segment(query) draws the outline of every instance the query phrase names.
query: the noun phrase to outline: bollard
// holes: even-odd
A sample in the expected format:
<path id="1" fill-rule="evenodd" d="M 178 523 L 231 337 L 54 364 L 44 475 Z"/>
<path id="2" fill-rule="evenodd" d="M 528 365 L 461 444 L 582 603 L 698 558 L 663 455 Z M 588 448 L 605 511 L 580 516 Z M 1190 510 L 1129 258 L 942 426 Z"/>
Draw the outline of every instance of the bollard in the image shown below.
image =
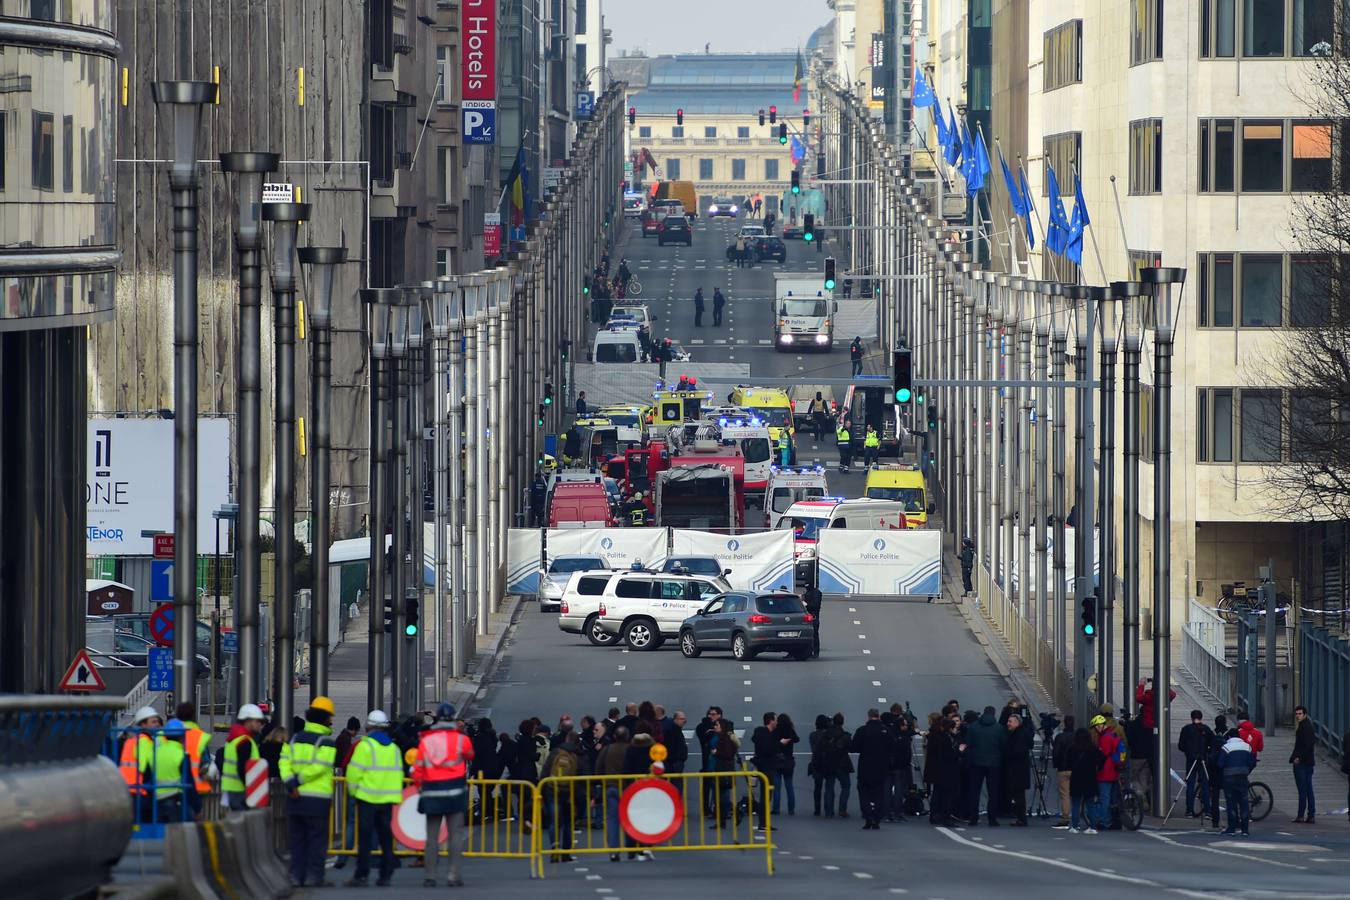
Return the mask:
<path id="1" fill-rule="evenodd" d="M 164 827 L 164 869 L 176 878 L 178 895 L 183 900 L 226 900 L 217 891 L 204 863 L 202 842 L 196 823 L 170 823 Z"/>
<path id="2" fill-rule="evenodd" d="M 203 824 L 209 838 L 212 833 L 217 837 L 220 871 L 225 877 L 225 883 L 232 888 L 235 896 L 242 897 L 275 898 L 277 894 L 259 867 L 266 860 L 256 860 L 247 839 L 245 822 L 235 817 L 223 821 Z"/>
<path id="3" fill-rule="evenodd" d="M 270 816 L 266 809 L 243 812 L 239 817 L 244 826 L 245 845 L 251 858 L 253 867 L 259 873 L 270 888 L 272 896 L 289 896 L 293 890 L 289 874 L 281 859 L 275 851 L 270 833 Z"/>

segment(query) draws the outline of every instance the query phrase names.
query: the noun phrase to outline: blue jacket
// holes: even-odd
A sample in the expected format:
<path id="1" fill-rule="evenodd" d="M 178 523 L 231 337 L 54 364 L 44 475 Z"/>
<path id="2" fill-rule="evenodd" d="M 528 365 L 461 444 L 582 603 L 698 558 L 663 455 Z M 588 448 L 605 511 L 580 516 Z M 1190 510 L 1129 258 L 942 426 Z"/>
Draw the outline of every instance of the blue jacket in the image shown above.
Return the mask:
<path id="1" fill-rule="evenodd" d="M 1224 773 L 1225 779 L 1242 777 L 1246 777 L 1251 771 L 1255 762 L 1255 757 L 1247 743 L 1239 737 L 1234 736 L 1227 739 L 1220 750 L 1219 763 Z"/>

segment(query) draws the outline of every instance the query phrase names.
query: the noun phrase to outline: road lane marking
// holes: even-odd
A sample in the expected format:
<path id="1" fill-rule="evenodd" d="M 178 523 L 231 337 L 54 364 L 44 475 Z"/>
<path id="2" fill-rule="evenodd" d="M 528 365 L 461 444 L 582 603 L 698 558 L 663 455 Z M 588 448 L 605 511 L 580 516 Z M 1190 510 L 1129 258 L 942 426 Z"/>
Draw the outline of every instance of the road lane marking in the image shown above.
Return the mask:
<path id="1" fill-rule="evenodd" d="M 617 703 L 619 698 L 615 697 L 610 697 L 608 701 L 608 702 L 613 703 Z"/>
<path id="2" fill-rule="evenodd" d="M 862 652 L 865 655 L 870 655 L 871 651 L 868 649 L 863 649 Z"/>
<path id="3" fill-rule="evenodd" d="M 1221 855 L 1255 861 L 1274 866 L 1306 871 L 1307 867 L 1256 856 L 1238 853 L 1228 850 L 1219 849 L 1212 846 L 1180 842 L 1156 833 L 1141 830 L 1140 833 L 1170 845 L 1182 848 L 1201 850 Z"/>
<path id="4" fill-rule="evenodd" d="M 622 685 L 622 681 L 617 681 L 613 682 L 614 686 L 620 686 Z"/>
<path id="5" fill-rule="evenodd" d="M 1151 880 L 1137 877 L 1106 873 L 1097 868 L 1091 868 L 1023 852 L 996 848 L 964 837 L 945 827 L 938 827 L 936 832 L 959 844 L 991 854 L 1020 858 L 1033 863 L 1040 863 L 1099 878 L 1161 889 L 1162 885 Z"/>
<path id="6" fill-rule="evenodd" d="M 881 686 L 881 682 L 879 681 L 875 681 L 875 679 L 872 683 L 873 687 L 877 687 Z"/>
<path id="7" fill-rule="evenodd" d="M 858 626 L 862 625 L 861 624 L 860 620 L 853 620 L 853 625 Z"/>
<path id="8" fill-rule="evenodd" d="M 867 668 L 868 671 L 875 671 L 875 666 L 871 665 L 868 665 Z"/>
<path id="9" fill-rule="evenodd" d="M 747 686 L 751 685 L 751 680 L 744 680 L 743 684 Z"/>
<path id="10" fill-rule="evenodd" d="M 840 867 L 832 865 L 825 864 L 827 865 L 822 865 L 822 868 L 827 871 L 838 871 Z"/>
<path id="11" fill-rule="evenodd" d="M 858 637 L 861 641 L 866 639 L 866 635 L 864 634 L 859 634 Z"/>
<path id="12" fill-rule="evenodd" d="M 864 872 L 852 872 L 853 876 L 856 878 L 865 880 L 874 878 L 871 874 Z"/>
<path id="13" fill-rule="evenodd" d="M 752 702 L 753 697 L 749 696 L 745 696 L 747 697 L 744 697 L 744 702 Z"/>

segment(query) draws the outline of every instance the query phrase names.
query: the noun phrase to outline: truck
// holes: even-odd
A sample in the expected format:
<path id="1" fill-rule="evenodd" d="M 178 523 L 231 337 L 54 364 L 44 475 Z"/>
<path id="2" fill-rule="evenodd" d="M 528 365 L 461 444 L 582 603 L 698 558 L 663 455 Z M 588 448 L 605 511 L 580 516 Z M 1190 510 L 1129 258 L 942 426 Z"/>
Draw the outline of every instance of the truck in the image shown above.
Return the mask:
<path id="1" fill-rule="evenodd" d="M 724 463 L 711 461 L 696 464 L 675 466 L 657 474 L 655 490 L 655 515 L 660 526 L 706 529 L 727 529 L 739 527 L 741 520 L 733 469 Z"/>
<path id="2" fill-rule="evenodd" d="M 804 276 L 798 273 L 775 273 L 774 347 L 777 351 L 790 350 L 819 349 L 828 352 L 832 349 L 834 315 L 837 311 L 837 303 L 833 298 L 833 291 L 825 289 L 823 276 Z"/>
<path id="3" fill-rule="evenodd" d="M 863 376 L 869 380 L 875 380 L 874 384 L 853 384 L 848 387 L 839 414 L 848 420 L 850 431 L 850 445 L 855 456 L 862 453 L 867 426 L 871 425 L 877 430 L 880 441 L 880 456 L 902 457 L 903 453 L 903 441 L 907 434 L 902 425 L 900 407 L 894 400 L 890 379 L 884 376 Z"/>

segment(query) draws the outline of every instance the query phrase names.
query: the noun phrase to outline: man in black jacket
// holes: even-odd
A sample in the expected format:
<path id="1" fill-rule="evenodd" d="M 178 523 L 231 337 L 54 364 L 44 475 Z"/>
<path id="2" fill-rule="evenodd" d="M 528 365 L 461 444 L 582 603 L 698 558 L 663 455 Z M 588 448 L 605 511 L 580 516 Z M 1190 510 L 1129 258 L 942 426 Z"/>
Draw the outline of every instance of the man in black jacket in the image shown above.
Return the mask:
<path id="1" fill-rule="evenodd" d="M 1305 706 L 1300 705 L 1295 707 L 1294 713 L 1296 725 L 1293 751 L 1290 758 L 1298 797 L 1298 817 L 1292 821 L 1298 823 L 1315 824 L 1315 798 L 1313 790 L 1313 778 L 1315 762 L 1315 738 L 1313 726 Z"/>
<path id="2" fill-rule="evenodd" d="M 752 763 L 757 770 L 765 775 L 769 783 L 773 782 L 781 755 L 779 741 L 774 733 L 777 725 L 777 715 L 773 712 L 765 712 L 762 718 L 763 724 L 755 729 L 751 738 L 753 750 Z M 765 826 L 766 807 L 769 799 L 762 787 L 757 792 L 755 802 L 758 825 L 762 830 Z"/>
<path id="3" fill-rule="evenodd" d="M 1072 766 L 1069 755 L 1076 724 L 1074 716 L 1065 716 L 1061 730 L 1053 739 L 1051 752 L 1053 765 L 1056 771 L 1061 818 L 1054 827 L 1061 830 L 1067 829 L 1071 823 L 1071 770 Z"/>
<path id="4" fill-rule="evenodd" d="M 1205 761 L 1214 733 L 1203 721 L 1203 712 L 1197 709 L 1191 711 L 1189 724 L 1181 728 L 1177 746 L 1186 758 L 1186 813 L 1188 817 L 1195 818 L 1203 814 L 1203 810 L 1209 809 L 1210 786 Z M 1201 811 L 1196 813 L 1194 803 L 1198 787 L 1201 800 Z"/>
<path id="5" fill-rule="evenodd" d="M 866 723 L 853 734 L 850 751 L 858 754 L 858 787 L 861 812 L 865 822 L 862 830 L 880 830 L 880 822 L 884 813 L 883 794 L 887 777 L 890 771 L 895 742 L 895 734 L 880 721 L 880 712 L 876 709 L 869 709 Z"/>
<path id="6" fill-rule="evenodd" d="M 914 731 L 909 720 L 900 704 L 892 704 L 890 712 L 882 715 L 882 721 L 894 734 L 890 766 L 883 795 L 884 813 L 887 822 L 903 822 L 905 801 L 913 782 L 912 756 Z"/>
<path id="7" fill-rule="evenodd" d="M 1026 793 L 1031 787 L 1030 758 L 1035 736 L 1033 729 L 1024 723 L 1021 715 L 1013 715 L 1008 718 L 1006 725 L 1008 737 L 1003 749 L 1001 776 L 1002 784 L 1007 797 L 1011 814 L 1015 817 L 1013 826 L 1028 826 Z"/>

